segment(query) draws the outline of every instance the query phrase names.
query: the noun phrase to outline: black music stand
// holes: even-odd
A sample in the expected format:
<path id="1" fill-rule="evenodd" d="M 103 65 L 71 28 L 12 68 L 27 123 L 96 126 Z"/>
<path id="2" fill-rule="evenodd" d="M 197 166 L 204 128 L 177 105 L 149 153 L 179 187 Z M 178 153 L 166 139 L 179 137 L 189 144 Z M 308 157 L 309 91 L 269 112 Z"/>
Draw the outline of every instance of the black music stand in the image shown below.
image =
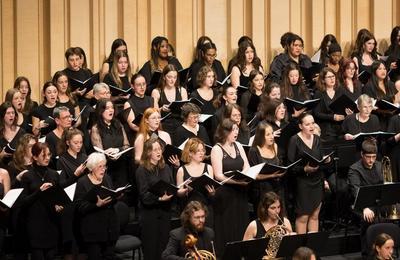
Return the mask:
<path id="1" fill-rule="evenodd" d="M 313 233 L 301 234 L 284 236 L 281 242 L 277 253 L 276 258 L 280 258 L 291 259 L 295 251 L 300 247 L 306 247 L 311 248 L 318 256 L 322 252 L 327 243 L 328 238 L 329 234 L 328 232 L 317 232 Z"/>
<path id="2" fill-rule="evenodd" d="M 221 260 L 240 260 L 244 259 L 251 260 L 257 260 L 262 259 L 265 254 L 266 256 L 266 249 L 270 238 L 261 238 L 259 239 L 248 240 L 244 241 L 228 242 L 225 247 L 223 256 Z"/>
<path id="3" fill-rule="evenodd" d="M 385 184 L 372 185 L 364 186 L 360 187 L 357 194 L 353 208 L 361 211 L 365 208 L 370 207 L 376 207 L 378 211 L 378 220 L 380 220 L 380 210 L 382 206 L 391 205 L 395 204 L 400 202 L 400 183 L 387 183 Z"/>

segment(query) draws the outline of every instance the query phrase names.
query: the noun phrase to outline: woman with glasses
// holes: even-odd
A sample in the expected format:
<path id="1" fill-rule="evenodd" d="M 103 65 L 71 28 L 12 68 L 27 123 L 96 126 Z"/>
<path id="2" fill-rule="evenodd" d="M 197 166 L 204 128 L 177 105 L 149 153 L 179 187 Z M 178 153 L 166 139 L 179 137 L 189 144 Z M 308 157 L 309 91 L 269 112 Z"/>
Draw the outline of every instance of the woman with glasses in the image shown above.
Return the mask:
<path id="1" fill-rule="evenodd" d="M 342 95 L 342 91 L 338 87 L 335 72 L 330 68 L 326 67 L 322 69 L 319 75 L 317 85 L 318 89 L 315 93 L 314 97 L 315 99 L 319 98 L 320 102 L 314 110 L 315 118 L 321 129 L 321 138 L 325 141 L 335 141 L 338 137 L 342 135 L 341 124 L 344 119 L 346 115 L 336 114 L 329 108 L 330 104 Z"/>
<path id="2" fill-rule="evenodd" d="M 126 153 L 115 156 L 113 156 L 129 147 L 129 143 L 124 129 L 119 121 L 115 117 L 115 112 L 114 105 L 110 99 L 100 99 L 96 107 L 96 111 L 97 121 L 92 128 L 91 135 L 91 139 L 93 146 L 97 147 L 105 151 L 108 156 L 107 161 L 111 178 L 115 187 L 120 187 L 124 186 L 128 183 L 129 163 L 129 155 Z"/>
<path id="3" fill-rule="evenodd" d="M 182 125 L 177 128 L 173 136 L 173 145 L 179 146 L 186 140 L 193 137 L 197 137 L 201 140 L 208 145 L 211 145 L 208 134 L 206 130 L 203 125 L 199 124 L 199 118 L 201 110 L 198 106 L 192 103 L 188 103 L 183 105 L 181 114 L 184 121 Z"/>
<path id="4" fill-rule="evenodd" d="M 139 124 L 136 124 L 133 122 L 136 118 L 141 116 L 148 107 L 154 107 L 154 99 L 151 97 L 145 94 L 147 86 L 145 78 L 140 74 L 137 73 L 132 76 L 131 81 L 131 86 L 133 90 L 133 93 L 130 98 L 126 101 L 124 105 L 124 110 L 130 111 L 126 115 L 126 123 L 128 127 L 125 127 L 130 144 L 133 146 L 136 134 L 139 130 Z"/>
<path id="5" fill-rule="evenodd" d="M 174 183 L 171 169 L 164 161 L 162 153 L 162 144 L 159 138 L 149 138 L 144 144 L 140 164 L 136 171 L 136 180 L 139 196 L 139 202 L 140 214 L 139 221 L 141 228 L 144 232 L 141 233 L 142 245 L 145 260 L 157 260 L 161 259 L 161 254 L 168 242 L 171 219 L 171 208 L 173 195 L 166 192 L 160 195 L 150 192 L 150 188 L 156 183 L 161 180 L 170 184 Z"/>
<path id="6" fill-rule="evenodd" d="M 110 177 L 106 174 L 107 162 L 105 155 L 101 153 L 96 152 L 89 155 L 86 165 L 90 173 L 83 176 L 78 180 L 75 193 L 75 197 L 77 214 L 77 220 L 80 240 L 82 249 L 87 252 L 88 260 L 107 259 L 113 259 L 114 255 L 114 246 L 119 236 L 119 228 L 118 217 L 114 208 L 115 200 L 110 197 L 90 196 L 86 195 L 94 188 L 103 186 L 109 188 L 114 188 Z"/>
<path id="7" fill-rule="evenodd" d="M 21 180 L 23 191 L 21 195 L 21 207 L 25 209 L 26 227 L 27 235 L 31 249 L 31 259 L 36 260 L 49 259 L 55 259 L 57 251 L 57 245 L 60 234 L 58 223 L 59 219 L 59 214 L 63 209 L 63 205 L 57 205 L 47 201 L 45 197 L 50 195 L 43 193 L 48 189 L 59 184 L 59 176 L 57 172 L 48 167 L 51 157 L 50 151 L 46 143 L 35 143 L 32 148 L 32 156 L 33 160 L 32 167 L 23 175 Z"/>
<path id="8" fill-rule="evenodd" d="M 152 137 L 156 137 L 162 140 L 163 145 L 167 144 L 171 144 L 171 139 L 170 135 L 166 132 L 162 131 L 161 122 L 161 116 L 157 108 L 149 108 L 145 110 L 139 128 L 139 132 L 137 133 L 134 145 L 135 149 L 135 163 L 139 163 L 141 159 L 143 151 L 144 143 Z"/>
<path id="9" fill-rule="evenodd" d="M 225 71 L 220 61 L 216 59 L 217 55 L 217 49 L 215 43 L 211 42 L 212 41 L 207 41 L 200 45 L 199 49 L 200 59 L 193 62 L 190 68 L 191 68 L 189 76 L 192 80 L 190 82 L 193 84 L 189 84 L 188 87 L 189 92 L 193 92 L 198 87 L 197 76 L 200 70 L 204 66 L 206 66 L 215 72 L 215 79 L 221 82 L 225 79 L 226 75 Z"/>

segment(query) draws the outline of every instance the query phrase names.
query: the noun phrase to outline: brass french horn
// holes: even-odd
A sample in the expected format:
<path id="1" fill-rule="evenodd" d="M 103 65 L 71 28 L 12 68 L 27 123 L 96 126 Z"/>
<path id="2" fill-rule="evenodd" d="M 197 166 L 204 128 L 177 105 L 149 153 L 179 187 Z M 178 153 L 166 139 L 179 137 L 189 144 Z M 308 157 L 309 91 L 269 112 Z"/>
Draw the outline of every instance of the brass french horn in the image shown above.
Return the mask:
<path id="1" fill-rule="evenodd" d="M 185 256 L 185 259 L 196 260 L 216 260 L 216 256 L 215 252 L 210 252 L 206 250 L 198 250 L 196 246 L 197 240 L 197 238 L 191 234 L 189 234 L 185 236 L 184 244 L 188 251 Z"/>

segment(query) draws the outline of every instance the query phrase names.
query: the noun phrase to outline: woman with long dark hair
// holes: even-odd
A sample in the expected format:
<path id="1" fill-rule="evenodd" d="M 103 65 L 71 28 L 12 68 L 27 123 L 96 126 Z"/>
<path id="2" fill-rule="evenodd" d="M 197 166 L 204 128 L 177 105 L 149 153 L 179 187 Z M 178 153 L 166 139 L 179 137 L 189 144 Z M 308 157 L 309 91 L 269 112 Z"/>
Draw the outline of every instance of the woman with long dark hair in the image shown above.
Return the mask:
<path id="1" fill-rule="evenodd" d="M 92 128 L 90 137 L 93 145 L 105 151 L 107 154 L 112 155 L 116 154 L 128 148 L 129 144 L 125 131 L 120 122 L 115 117 L 115 112 L 114 105 L 110 99 L 100 99 L 96 107 L 96 111 L 97 121 Z M 129 157 L 126 153 L 116 157 L 112 156 L 108 156 L 107 160 L 109 172 L 114 186 L 117 187 L 125 186 L 128 182 L 129 164 Z"/>

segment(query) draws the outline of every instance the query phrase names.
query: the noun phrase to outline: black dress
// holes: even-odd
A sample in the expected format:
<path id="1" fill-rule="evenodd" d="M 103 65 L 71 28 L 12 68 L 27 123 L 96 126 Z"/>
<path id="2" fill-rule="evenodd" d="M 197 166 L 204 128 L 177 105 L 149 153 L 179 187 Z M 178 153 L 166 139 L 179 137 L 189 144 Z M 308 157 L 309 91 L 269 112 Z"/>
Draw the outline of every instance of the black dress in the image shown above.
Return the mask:
<path id="1" fill-rule="evenodd" d="M 199 71 L 203 66 L 207 66 L 204 61 L 194 61 L 190 67 L 189 78 L 191 79 L 187 87 L 189 92 L 191 93 L 198 88 L 197 83 L 197 76 Z M 220 61 L 215 59 L 211 67 L 215 73 L 215 80 L 217 80 L 221 82 L 225 79 L 226 75 L 225 71 Z"/>
<path id="2" fill-rule="evenodd" d="M 123 154 L 116 160 L 107 159 L 107 174 L 111 177 L 114 187 L 118 188 L 126 185 L 129 181 L 129 165 L 130 159 L 129 152 Z M 119 121 L 115 121 L 109 126 L 104 129 L 99 128 L 99 124 L 97 124 L 97 130 L 100 136 L 103 150 L 107 150 L 109 148 L 119 148 L 120 150 L 124 148 L 124 139 L 123 128 Z M 93 133 L 93 127 L 92 129 L 92 135 Z"/>
<path id="3" fill-rule="evenodd" d="M 395 87 L 393 82 L 389 81 L 387 85 L 385 86 L 385 90 L 386 94 L 382 96 L 382 95 L 378 93 L 376 85 L 371 81 L 369 81 L 362 89 L 363 94 L 367 94 L 369 96 L 375 99 L 383 99 L 393 103 L 394 99 L 395 94 L 396 96 L 397 91 Z M 380 121 L 381 129 L 382 131 L 386 131 L 388 124 L 389 120 L 392 115 L 392 114 L 378 109 L 373 111 L 374 114 L 378 115 Z"/>
<path id="4" fill-rule="evenodd" d="M 22 203 L 26 210 L 26 222 L 27 234 L 31 247 L 37 249 L 55 249 L 57 246 L 59 235 L 59 216 L 55 209 L 55 205 L 52 205 L 45 203 L 44 192 L 40 191 L 41 185 L 47 182 L 57 185 L 59 184 L 59 176 L 57 172 L 46 167 L 35 165 L 25 173 L 22 178 L 22 186 L 24 190 L 21 196 Z"/>
<path id="5" fill-rule="evenodd" d="M 354 101 L 356 101 L 358 98 L 362 93 L 362 86 L 360 82 L 358 80 L 353 88 L 353 92 L 352 92 L 346 87 L 342 85 L 338 86 L 344 91 L 342 92 L 348 96 L 348 97 Z"/>
<path id="6" fill-rule="evenodd" d="M 334 121 L 334 113 L 329 107 L 329 105 L 342 95 L 342 91 L 339 89 L 337 89 L 332 99 L 328 95 L 326 91 L 322 92 L 316 91 L 314 98 L 316 99 L 319 98 L 321 99 L 314 111 L 315 118 L 321 129 L 321 139 L 325 141 L 335 141 L 339 137 L 343 135 L 341 127 L 342 121 Z"/>
<path id="7" fill-rule="evenodd" d="M 182 124 L 181 115 L 179 114 L 172 113 L 172 114 L 162 121 L 162 125 L 163 129 L 171 135 L 175 132 L 176 128 L 180 126 Z M 182 100 L 181 91 L 182 87 L 181 89 L 180 87 L 175 89 L 175 99 L 171 101 L 168 100 L 163 89 L 159 89 L 160 98 L 158 102 L 158 106 L 161 108 L 164 105 L 169 105 L 171 102 L 176 101 L 180 101 Z M 169 112 L 161 111 L 161 117 L 165 117 Z"/>
<path id="8" fill-rule="evenodd" d="M 75 229 L 74 225 L 75 219 L 75 207 L 76 203 L 72 203 L 64 207 L 61 217 L 61 223 L 62 239 L 63 249 L 64 253 L 74 253 L 78 251 L 77 244 L 74 233 Z M 60 177 L 60 185 L 63 187 L 67 187 L 78 181 L 79 177 L 74 174 L 75 171 L 87 158 L 86 154 L 80 152 L 75 160 L 67 151 L 59 156 L 59 158 L 57 161 L 57 170 L 61 170 Z"/>
<path id="9" fill-rule="evenodd" d="M 159 180 L 163 180 L 168 183 L 174 184 L 174 181 L 172 177 L 172 172 L 168 165 L 164 165 L 166 166 L 160 170 L 157 166 L 154 170 L 149 170 L 141 166 L 136 170 L 136 180 L 139 196 L 139 204 L 140 212 L 139 221 L 143 232 L 141 234 L 144 257 L 145 260 L 159 260 L 162 252 L 165 248 L 167 244 L 171 227 L 170 221 L 171 219 L 171 201 L 159 201 L 157 196 L 150 192 L 149 188 Z"/>
<path id="10" fill-rule="evenodd" d="M 256 224 L 257 230 L 255 238 L 264 238 L 266 233 L 267 233 L 267 232 L 262 224 L 262 223 L 258 218 L 255 220 Z"/>
<path id="11" fill-rule="evenodd" d="M 308 174 L 304 172 L 304 167 L 305 165 L 304 160 L 292 167 L 292 172 L 296 177 L 296 211 L 297 215 L 310 215 L 321 203 L 323 196 L 323 181 L 324 183 L 323 170 L 324 166 L 320 166 L 317 172 L 315 172 Z M 293 163 L 304 156 L 304 152 L 306 152 L 317 158 L 322 158 L 321 143 L 320 138 L 316 135 L 314 135 L 311 149 L 304 143 L 300 137 L 297 135 L 292 136 L 289 143 L 288 154 L 289 163 Z"/>
<path id="12" fill-rule="evenodd" d="M 60 105 L 56 104 L 57 105 L 51 108 L 48 107 L 43 104 L 41 104 L 33 110 L 32 115 L 34 117 L 38 118 L 40 121 L 43 120 L 48 124 L 48 126 L 44 128 L 41 128 L 40 132 L 40 136 L 44 136 L 46 135 L 56 128 L 55 120 L 51 119 L 53 116 L 53 112 L 54 108 L 59 106 Z"/>
<path id="13" fill-rule="evenodd" d="M 202 125 L 198 125 L 199 127 L 198 131 L 196 136 L 193 132 L 192 132 L 188 130 L 182 125 L 180 125 L 175 131 L 173 135 L 172 142 L 174 146 L 180 146 L 183 142 L 189 138 L 193 138 L 196 137 L 202 140 L 205 144 L 210 145 L 211 145 L 208 134 L 206 130 Z"/>
<path id="14" fill-rule="evenodd" d="M 4 137 L 0 138 L 0 152 L 8 144 L 12 149 L 16 149 L 18 141 L 25 133 L 24 129 L 20 128 L 14 137 L 9 143 Z M 4 157 L 1 162 L 2 167 L 4 167 L 9 164 L 12 160 L 12 156 L 8 157 Z"/>
<path id="15" fill-rule="evenodd" d="M 240 105 L 242 110 L 242 113 L 246 122 L 250 122 L 256 114 L 258 110 L 258 106 L 260 102 L 260 98 L 261 96 L 262 95 L 258 96 L 254 93 L 250 92 L 250 90 L 249 90 L 244 93 L 243 93 L 240 101 Z"/>
<path id="16" fill-rule="evenodd" d="M 218 95 L 217 96 L 217 92 L 214 88 L 213 91 L 213 96 L 211 100 L 206 100 L 202 98 L 197 90 L 197 89 L 190 94 L 190 98 L 195 98 L 202 102 L 204 104 L 200 107 L 201 111 L 201 114 L 208 114 L 212 115 L 216 112 L 216 108 L 214 107 L 213 103 L 215 99 Z"/>
<path id="17" fill-rule="evenodd" d="M 134 114 L 135 118 L 144 113 L 145 110 L 150 107 L 154 107 L 154 99 L 151 97 L 146 95 L 142 98 L 137 96 L 133 93 L 130 98 L 127 101 L 129 104 Z M 133 146 L 136 136 L 136 132 L 130 128 L 128 124 L 124 121 L 123 125 L 128 138 L 130 144 Z"/>
<path id="18" fill-rule="evenodd" d="M 217 255 L 222 256 L 226 242 L 237 241 L 241 241 L 249 221 L 248 208 L 247 187 L 245 186 L 230 184 L 224 184 L 222 187 L 218 188 L 215 195 L 214 214 L 214 228 L 216 236 L 216 249 Z M 236 143 L 234 143 L 236 154 L 235 158 L 233 158 L 219 145 L 223 153 L 222 168 L 223 173 L 233 170 L 243 170 L 244 162 Z"/>
<path id="19" fill-rule="evenodd" d="M 102 207 L 97 207 L 96 204 L 97 200 L 91 200 L 84 196 L 91 191 L 96 185 L 92 183 L 87 174 L 78 180 L 75 193 L 76 209 L 78 214 L 77 218 L 79 234 L 79 240 L 87 245 L 87 247 L 94 244 L 106 244 L 106 249 L 103 250 L 103 255 L 104 259 L 110 259 L 105 257 L 113 254 L 113 246 L 119 235 L 119 221 L 117 213 L 116 214 L 113 204 L 115 203 L 110 203 Z M 105 174 L 102 182 L 97 186 L 104 186 L 109 188 L 113 188 L 110 178 Z M 94 259 L 89 255 L 89 260 Z M 103 259 L 102 257 L 97 259 Z"/>
<path id="20" fill-rule="evenodd" d="M 54 169 L 56 168 L 56 164 L 58 156 L 59 155 L 57 150 L 60 145 L 60 144 L 62 141 L 62 139 L 57 136 L 54 132 L 55 131 L 52 131 L 46 135 L 46 143 L 48 144 L 51 155 L 52 153 L 51 160 L 49 167 L 53 168 Z"/>
<path id="21" fill-rule="evenodd" d="M 352 135 L 353 135 L 357 134 L 361 132 L 366 133 L 375 132 L 380 130 L 380 126 L 378 117 L 376 115 L 372 114 L 370 115 L 369 120 L 363 123 L 358 120 L 358 113 L 353 113 L 345 118 L 342 125 L 343 132 L 344 134 L 348 133 Z"/>
<path id="22" fill-rule="evenodd" d="M 254 209 L 257 209 L 261 196 L 265 193 L 272 191 L 276 193 L 281 197 L 281 201 L 284 201 L 284 186 L 282 178 L 272 178 L 274 179 L 261 180 L 257 180 L 251 183 L 250 199 L 253 204 Z M 253 166 L 264 162 L 269 163 L 276 165 L 280 165 L 280 161 L 277 154 L 272 158 L 266 158 L 262 157 L 258 148 L 256 147 L 251 147 L 249 151 L 248 158 L 250 166 Z"/>
<path id="23" fill-rule="evenodd" d="M 156 86 L 158 82 L 154 85 L 151 85 L 150 82 L 154 72 L 151 67 L 151 60 L 147 61 L 139 71 L 139 74 L 143 75 L 146 81 L 147 85 L 146 94 L 149 95 L 150 95 L 152 91 Z M 172 56 L 169 56 L 168 59 L 168 64 L 170 64 L 174 65 L 177 70 L 179 71 L 183 69 L 182 65 L 181 64 L 177 58 Z"/>

